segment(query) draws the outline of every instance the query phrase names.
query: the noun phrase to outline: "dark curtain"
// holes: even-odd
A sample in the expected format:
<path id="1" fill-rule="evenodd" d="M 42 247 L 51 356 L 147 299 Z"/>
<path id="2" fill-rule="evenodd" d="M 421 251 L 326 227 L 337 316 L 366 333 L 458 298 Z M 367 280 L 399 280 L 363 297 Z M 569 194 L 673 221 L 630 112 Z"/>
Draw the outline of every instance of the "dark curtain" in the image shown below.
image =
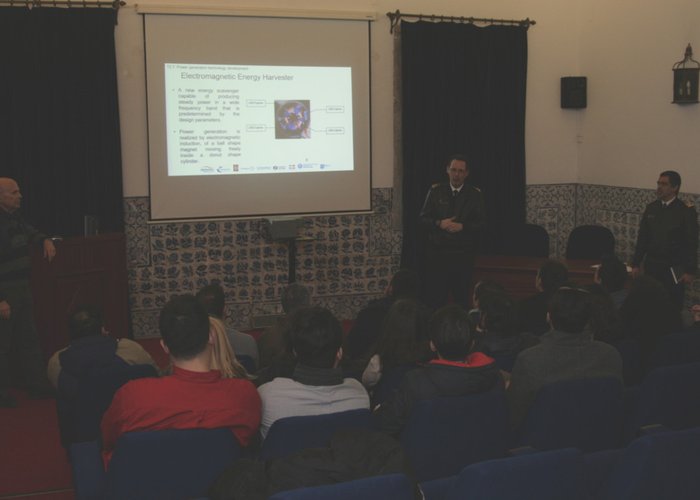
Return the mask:
<path id="1" fill-rule="evenodd" d="M 419 22 L 415 23 L 401 22 L 403 190 L 403 235 L 402 266 L 420 269 L 425 239 L 419 226 L 418 215 L 430 186 L 437 182 L 447 182 L 446 159 L 450 154 L 461 153 L 466 155 L 470 169 L 469 182 L 482 190 L 485 199 L 488 223 L 481 246 L 481 253 L 509 253 L 508 233 L 525 222 L 525 148 L 524 144 L 527 50 L 527 29 L 522 27 L 504 26 L 478 27 L 468 24 Z"/>
<path id="2" fill-rule="evenodd" d="M 123 227 L 122 180 L 114 35 L 115 13 L 112 9 L 10 8 L 0 8 L 0 124 L 0 176 L 15 177 L 23 194 L 23 214 L 38 228 L 51 234 L 66 236 L 83 234 L 83 215 L 97 215 L 101 232 L 120 231 Z"/>

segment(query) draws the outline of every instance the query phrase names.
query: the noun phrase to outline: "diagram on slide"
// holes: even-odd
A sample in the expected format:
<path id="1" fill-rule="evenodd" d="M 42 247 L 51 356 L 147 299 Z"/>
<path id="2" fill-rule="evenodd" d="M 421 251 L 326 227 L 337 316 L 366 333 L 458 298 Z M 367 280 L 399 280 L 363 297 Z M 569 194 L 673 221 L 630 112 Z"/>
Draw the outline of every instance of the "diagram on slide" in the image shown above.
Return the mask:
<path id="1" fill-rule="evenodd" d="M 167 63 L 164 68 L 168 176 L 263 174 L 353 170 L 353 151 L 352 68 L 342 67 L 257 66 L 206 65 Z"/>

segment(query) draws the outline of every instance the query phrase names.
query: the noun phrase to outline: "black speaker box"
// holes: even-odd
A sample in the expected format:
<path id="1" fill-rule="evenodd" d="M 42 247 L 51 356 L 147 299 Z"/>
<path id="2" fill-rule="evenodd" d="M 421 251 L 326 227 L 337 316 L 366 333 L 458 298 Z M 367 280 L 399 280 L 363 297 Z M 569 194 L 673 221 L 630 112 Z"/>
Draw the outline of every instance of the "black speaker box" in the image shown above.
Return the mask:
<path id="1" fill-rule="evenodd" d="M 587 107 L 587 77 L 561 77 L 561 108 L 570 109 L 578 109 Z"/>

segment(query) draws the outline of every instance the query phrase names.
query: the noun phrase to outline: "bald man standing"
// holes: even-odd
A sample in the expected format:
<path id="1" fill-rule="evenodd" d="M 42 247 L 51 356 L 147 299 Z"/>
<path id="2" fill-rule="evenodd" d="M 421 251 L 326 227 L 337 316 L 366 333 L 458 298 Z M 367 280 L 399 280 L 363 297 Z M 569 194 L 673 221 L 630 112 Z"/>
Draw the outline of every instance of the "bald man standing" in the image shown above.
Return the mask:
<path id="1" fill-rule="evenodd" d="M 18 213 L 21 203 L 22 196 L 17 182 L 10 178 L 0 177 L 0 408 L 11 408 L 18 404 L 8 391 L 10 386 L 9 361 L 11 352 L 17 356 L 18 365 L 23 372 L 24 386 L 31 398 L 41 398 L 51 396 L 51 391 L 45 376 L 44 363 L 34 321 L 33 302 L 30 287 L 30 245 L 37 243 L 43 244 L 44 257 L 50 262 L 54 258 L 56 251 L 53 242 L 26 222 Z"/>

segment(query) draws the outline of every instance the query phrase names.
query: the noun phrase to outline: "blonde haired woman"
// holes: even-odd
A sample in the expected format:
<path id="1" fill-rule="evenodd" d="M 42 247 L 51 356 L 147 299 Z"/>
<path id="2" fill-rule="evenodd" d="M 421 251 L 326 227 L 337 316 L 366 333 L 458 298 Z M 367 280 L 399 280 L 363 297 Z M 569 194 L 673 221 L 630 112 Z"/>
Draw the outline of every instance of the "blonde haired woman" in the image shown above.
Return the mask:
<path id="1" fill-rule="evenodd" d="M 209 316 L 210 326 L 210 330 L 213 347 L 212 352 L 212 356 L 211 369 L 220 370 L 223 378 L 250 378 L 245 368 L 237 361 L 233 350 L 226 334 L 226 328 L 222 320 Z"/>

